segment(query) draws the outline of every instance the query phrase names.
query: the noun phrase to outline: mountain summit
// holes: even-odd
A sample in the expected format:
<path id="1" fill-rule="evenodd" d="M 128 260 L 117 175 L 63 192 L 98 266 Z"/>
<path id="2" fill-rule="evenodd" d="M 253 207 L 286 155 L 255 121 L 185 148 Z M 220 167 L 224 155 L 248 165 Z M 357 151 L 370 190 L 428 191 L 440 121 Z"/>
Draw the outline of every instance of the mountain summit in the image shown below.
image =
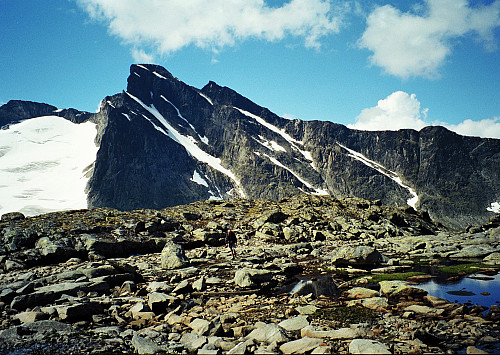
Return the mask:
<path id="1" fill-rule="evenodd" d="M 457 228 L 483 223 L 493 215 L 500 200 L 500 140 L 461 136 L 441 127 L 426 127 L 420 131 L 408 130 L 374 132 L 351 130 L 342 125 L 330 122 L 291 120 L 280 117 L 230 89 L 210 82 L 200 90 L 183 83 L 160 65 L 131 65 L 126 91 L 105 98 L 101 103 L 99 112 L 94 114 L 70 110 L 56 110 L 50 105 L 11 101 L 0 108 L 0 122 L 2 126 L 15 124 L 25 119 L 52 114 L 66 118 L 75 123 L 92 122 L 97 125 L 96 142 L 98 149 L 92 171 L 88 171 L 87 199 L 89 207 L 110 207 L 126 210 L 145 208 L 155 209 L 207 199 L 226 199 L 235 197 L 280 199 L 301 193 L 342 197 L 360 197 L 402 207 L 411 206 L 448 226 Z"/>

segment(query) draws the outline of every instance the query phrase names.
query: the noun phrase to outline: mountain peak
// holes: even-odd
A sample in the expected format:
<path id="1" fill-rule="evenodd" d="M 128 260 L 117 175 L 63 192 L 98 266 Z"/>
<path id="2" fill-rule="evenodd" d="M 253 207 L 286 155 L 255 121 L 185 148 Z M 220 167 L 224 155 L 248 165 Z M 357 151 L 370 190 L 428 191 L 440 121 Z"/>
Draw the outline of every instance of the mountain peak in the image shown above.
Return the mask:
<path id="1" fill-rule="evenodd" d="M 87 189 L 87 200 L 90 207 L 112 207 L 125 210 L 148 208 L 160 209 L 169 206 L 209 199 L 228 199 L 236 197 L 280 199 L 298 194 L 329 195 L 337 198 L 354 197 L 380 201 L 384 204 L 403 207 L 409 205 L 448 226 L 457 227 L 483 223 L 493 215 L 500 200 L 499 140 L 459 136 L 442 128 L 425 128 L 419 132 L 411 130 L 384 132 L 355 131 L 331 122 L 290 120 L 284 119 L 233 90 L 211 81 L 200 90 L 182 82 L 161 66 L 150 64 L 133 64 L 130 68 L 126 92 L 104 98 L 99 113 L 92 114 L 71 110 L 58 110 L 53 106 L 37 103 L 14 101 L 0 107 L 0 122 L 14 123 L 26 118 L 48 115 L 62 116 L 77 123 L 89 120 L 98 124 L 96 141 L 99 147 Z"/>

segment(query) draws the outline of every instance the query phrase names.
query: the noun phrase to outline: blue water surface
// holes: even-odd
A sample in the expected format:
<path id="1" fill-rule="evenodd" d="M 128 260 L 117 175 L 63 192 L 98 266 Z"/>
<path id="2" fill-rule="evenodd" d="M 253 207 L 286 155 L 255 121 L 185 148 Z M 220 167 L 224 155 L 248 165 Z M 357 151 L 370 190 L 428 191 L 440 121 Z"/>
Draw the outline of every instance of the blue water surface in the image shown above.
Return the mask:
<path id="1" fill-rule="evenodd" d="M 435 278 L 429 281 L 418 285 L 417 287 L 424 289 L 430 295 L 446 299 L 451 302 L 462 303 L 470 303 L 474 305 L 479 305 L 489 307 L 492 305 L 500 305 L 500 274 L 492 276 L 488 276 L 481 274 L 474 274 L 463 278 L 461 280 L 454 282 L 437 282 Z M 452 294 L 448 293 L 457 291 L 464 291 L 473 293 L 473 295 L 459 295 Z M 484 277 L 493 278 L 493 280 L 479 280 L 470 277 Z M 490 295 L 483 295 L 482 292 L 488 293 Z"/>

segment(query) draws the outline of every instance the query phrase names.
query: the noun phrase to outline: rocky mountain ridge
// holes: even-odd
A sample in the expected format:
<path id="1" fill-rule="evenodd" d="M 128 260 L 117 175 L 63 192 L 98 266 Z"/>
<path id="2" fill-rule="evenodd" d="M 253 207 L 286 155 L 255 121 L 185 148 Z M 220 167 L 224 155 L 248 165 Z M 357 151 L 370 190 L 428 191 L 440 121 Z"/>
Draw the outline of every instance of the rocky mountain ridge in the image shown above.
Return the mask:
<path id="1" fill-rule="evenodd" d="M 280 117 L 230 89 L 211 82 L 201 89 L 194 88 L 176 78 L 160 65 L 132 65 L 126 92 L 104 98 L 98 114 L 77 113 L 73 110 L 55 110 L 56 114 L 76 122 L 91 120 L 98 124 L 97 144 L 99 149 L 88 186 L 88 207 L 109 207 L 125 210 L 144 208 L 156 209 L 208 199 L 226 199 L 235 197 L 279 199 L 303 193 L 340 197 L 358 197 L 373 200 L 380 199 L 384 205 L 405 206 L 409 204 L 449 227 L 458 228 L 484 223 L 495 214 L 487 209 L 500 200 L 500 140 L 460 136 L 442 127 L 426 127 L 419 132 L 412 130 L 374 132 L 356 131 L 331 122 L 290 120 Z M 23 110 L 21 102 L 11 102 L 0 108 L 0 121 L 3 125 L 53 109 L 43 105 L 36 112 L 29 103 Z"/>

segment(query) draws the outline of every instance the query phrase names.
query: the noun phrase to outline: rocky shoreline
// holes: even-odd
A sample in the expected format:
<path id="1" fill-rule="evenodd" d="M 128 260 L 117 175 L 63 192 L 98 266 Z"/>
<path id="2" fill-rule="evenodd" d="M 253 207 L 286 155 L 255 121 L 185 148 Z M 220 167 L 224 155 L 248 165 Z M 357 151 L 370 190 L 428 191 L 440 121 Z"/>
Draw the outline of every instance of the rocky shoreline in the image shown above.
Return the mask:
<path id="1" fill-rule="evenodd" d="M 29 218 L 17 213 L 3 215 L 0 222 L 0 354 L 140 353 L 218 354 L 441 353 L 498 353 L 500 337 L 500 308 L 497 304 L 490 307 L 454 303 L 427 294 L 418 284 L 433 275 L 414 272 L 417 266 L 423 267 L 477 261 L 476 271 L 496 275 L 500 261 L 500 220 L 498 216 L 482 227 L 471 227 L 462 232 L 453 232 L 431 221 L 427 214 L 408 208 L 391 208 L 374 201 L 302 195 L 279 201 L 257 200 L 205 201 L 166 209 L 123 212 L 111 209 L 99 209 L 59 212 Z M 234 261 L 224 243 L 224 235 L 229 227 L 238 235 L 238 258 Z"/>

